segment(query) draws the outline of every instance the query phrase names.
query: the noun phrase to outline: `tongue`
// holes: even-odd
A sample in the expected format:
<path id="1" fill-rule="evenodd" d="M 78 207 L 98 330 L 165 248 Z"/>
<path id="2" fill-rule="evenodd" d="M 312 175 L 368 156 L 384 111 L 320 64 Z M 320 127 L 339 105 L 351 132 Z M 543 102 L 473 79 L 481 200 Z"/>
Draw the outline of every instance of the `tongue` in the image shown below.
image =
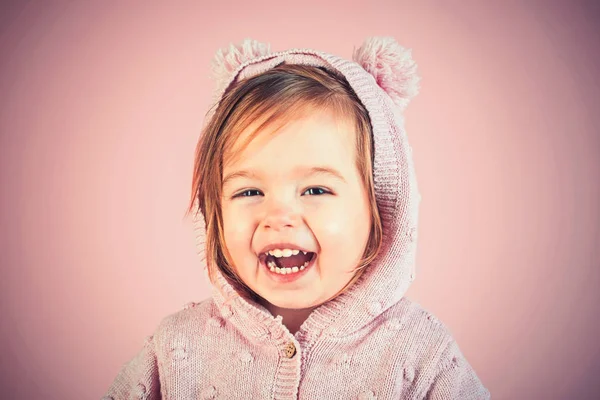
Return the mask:
<path id="1" fill-rule="evenodd" d="M 266 260 L 273 260 L 279 268 L 291 268 L 295 266 L 299 268 L 307 261 L 311 260 L 313 253 L 309 252 L 305 255 L 300 251 L 297 255 L 293 255 L 289 257 L 284 257 L 278 258 L 273 256 L 269 256 Z"/>

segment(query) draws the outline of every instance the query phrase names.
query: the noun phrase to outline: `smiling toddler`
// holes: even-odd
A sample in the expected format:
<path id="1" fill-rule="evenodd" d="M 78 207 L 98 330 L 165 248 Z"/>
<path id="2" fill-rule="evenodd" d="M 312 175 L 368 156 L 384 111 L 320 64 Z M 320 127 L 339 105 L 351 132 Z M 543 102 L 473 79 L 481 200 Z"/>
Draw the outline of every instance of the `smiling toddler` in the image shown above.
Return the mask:
<path id="1" fill-rule="evenodd" d="M 210 110 L 196 149 L 190 210 L 195 226 L 199 255 L 213 288 L 212 296 L 165 317 L 137 355 L 122 367 L 105 398 L 188 399 L 490 399 L 490 394 L 463 355 L 451 333 L 435 316 L 404 296 L 415 275 L 419 196 L 412 155 L 404 127 L 403 110 L 417 93 L 419 80 L 411 53 L 390 37 L 371 37 L 355 50 L 351 61 L 323 52 L 301 48 L 272 53 L 269 45 L 248 39 L 217 52 L 213 70 L 217 81 L 215 106 Z"/>

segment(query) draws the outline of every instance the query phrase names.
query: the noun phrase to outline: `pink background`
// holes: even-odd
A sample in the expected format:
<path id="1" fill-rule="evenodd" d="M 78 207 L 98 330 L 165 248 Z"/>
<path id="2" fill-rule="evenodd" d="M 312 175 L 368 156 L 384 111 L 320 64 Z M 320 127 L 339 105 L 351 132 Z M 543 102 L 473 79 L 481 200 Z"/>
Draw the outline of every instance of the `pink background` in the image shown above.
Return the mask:
<path id="1" fill-rule="evenodd" d="M 599 286 L 600 282 L 600 78 L 600 8 L 592 2 L 542 2 L 525 4 L 457 1 L 438 2 L 337 2 L 304 1 L 287 6 L 280 1 L 242 2 L 237 6 L 225 1 L 136 6 L 85 2 L 2 2 L 0 33 L 0 218 L 2 398 L 21 399 L 44 398 L 67 399 L 100 398 L 125 362 L 133 357 L 164 316 L 179 310 L 186 302 L 206 299 L 209 287 L 196 257 L 190 221 L 183 218 L 190 190 L 194 147 L 212 95 L 209 64 L 216 50 L 246 37 L 271 43 L 273 51 L 299 47 L 315 48 L 349 58 L 367 36 L 393 36 L 414 53 L 423 87 L 406 112 L 406 127 L 413 149 L 422 196 L 417 278 L 407 295 L 440 318 L 448 326 L 471 365 L 495 399 L 598 399 L 600 368 Z"/>

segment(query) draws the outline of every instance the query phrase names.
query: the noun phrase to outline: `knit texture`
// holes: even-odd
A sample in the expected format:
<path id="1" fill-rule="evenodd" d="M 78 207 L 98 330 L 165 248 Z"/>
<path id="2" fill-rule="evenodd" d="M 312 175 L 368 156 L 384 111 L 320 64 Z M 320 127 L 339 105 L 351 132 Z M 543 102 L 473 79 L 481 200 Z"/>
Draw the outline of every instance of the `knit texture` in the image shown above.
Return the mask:
<path id="1" fill-rule="evenodd" d="M 490 399 L 490 394 L 466 360 L 448 329 L 435 316 L 404 296 L 416 274 L 415 263 L 418 227 L 418 208 L 421 197 L 418 191 L 411 150 L 405 131 L 402 112 L 408 100 L 400 89 L 391 96 L 378 84 L 370 69 L 362 66 L 359 61 L 367 58 L 364 45 L 354 62 L 316 50 L 296 49 L 273 53 L 265 46 L 253 46 L 260 49 L 260 54 L 253 53 L 249 42 L 245 42 L 241 52 L 234 53 L 235 48 L 222 58 L 232 60 L 218 82 L 218 99 L 232 82 L 259 74 L 284 62 L 320 66 L 342 73 L 369 112 L 374 138 L 374 177 L 376 197 L 383 225 L 383 243 L 378 257 L 348 290 L 314 310 L 293 336 L 283 324 L 280 316 L 274 316 L 261 305 L 241 297 L 220 272 L 210 298 L 188 304 L 184 309 L 165 317 L 137 355 L 123 366 L 106 394 L 107 399 Z M 204 217 L 198 211 L 194 220 L 198 251 L 202 264 L 206 269 Z M 227 302 L 216 287 L 233 300 Z M 377 48 L 371 40 L 368 48 Z"/>

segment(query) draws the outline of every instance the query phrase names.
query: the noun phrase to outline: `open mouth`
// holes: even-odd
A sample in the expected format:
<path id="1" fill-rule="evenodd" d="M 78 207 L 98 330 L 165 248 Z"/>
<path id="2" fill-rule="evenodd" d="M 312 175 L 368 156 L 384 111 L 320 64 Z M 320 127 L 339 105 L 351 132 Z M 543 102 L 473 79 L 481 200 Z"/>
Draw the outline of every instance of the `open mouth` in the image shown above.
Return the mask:
<path id="1" fill-rule="evenodd" d="M 300 276 L 309 268 L 314 264 L 317 254 L 313 252 L 307 252 L 305 255 L 302 251 L 297 254 L 286 257 L 278 257 L 269 254 L 261 255 L 260 260 L 261 264 L 265 266 L 270 272 L 276 275 L 287 276 Z"/>

